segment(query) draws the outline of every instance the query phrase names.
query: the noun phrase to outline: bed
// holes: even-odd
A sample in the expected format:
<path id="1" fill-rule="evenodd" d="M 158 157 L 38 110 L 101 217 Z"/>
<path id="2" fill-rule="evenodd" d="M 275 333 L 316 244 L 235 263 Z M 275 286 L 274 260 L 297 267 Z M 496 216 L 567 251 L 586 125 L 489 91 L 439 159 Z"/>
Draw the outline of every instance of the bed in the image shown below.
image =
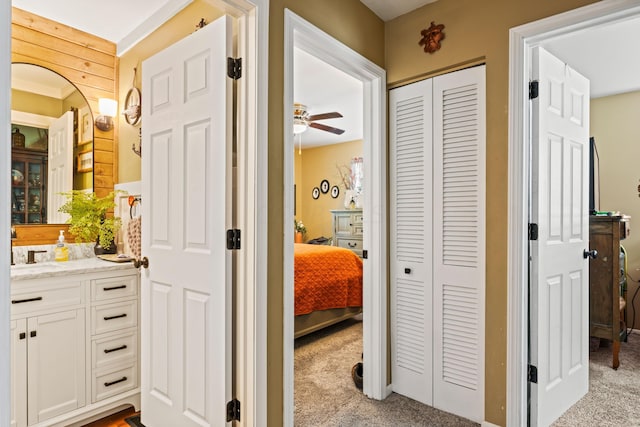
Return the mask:
<path id="1" fill-rule="evenodd" d="M 294 295 L 295 307 L 295 334 L 296 338 L 357 315 L 362 312 L 362 260 L 350 250 L 336 246 L 301 244 L 296 242 L 294 265 L 295 291 Z"/>

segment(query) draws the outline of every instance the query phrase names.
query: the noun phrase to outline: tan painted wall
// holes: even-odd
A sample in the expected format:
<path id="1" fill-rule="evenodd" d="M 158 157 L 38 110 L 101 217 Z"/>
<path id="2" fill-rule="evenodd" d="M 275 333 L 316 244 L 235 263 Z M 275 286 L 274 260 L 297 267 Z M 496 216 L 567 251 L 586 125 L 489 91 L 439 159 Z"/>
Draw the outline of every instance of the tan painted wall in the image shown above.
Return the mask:
<path id="1" fill-rule="evenodd" d="M 63 102 L 60 100 L 55 98 L 39 95 L 29 92 L 12 89 L 11 92 L 11 109 L 13 110 L 20 111 L 52 117 L 58 117 L 62 115 L 63 111 Z"/>
<path id="2" fill-rule="evenodd" d="M 332 218 L 330 210 L 335 209 L 344 209 L 344 199 L 345 189 L 337 169 L 337 164 L 349 168 L 352 157 L 362 157 L 363 149 L 362 140 L 348 142 L 301 150 L 303 155 L 299 155 L 297 149 L 294 154 L 296 162 L 296 170 L 299 170 L 299 177 L 296 173 L 296 201 L 300 206 L 295 219 L 302 220 L 308 230 L 304 241 L 322 236 L 330 238 L 332 234 Z M 314 187 L 320 187 L 320 182 L 324 179 L 328 179 L 331 187 L 337 184 L 340 189 L 340 194 L 336 199 L 332 198 L 330 192 L 325 194 L 321 193 L 319 198 L 314 200 L 311 195 Z"/>
<path id="3" fill-rule="evenodd" d="M 631 216 L 631 235 L 620 243 L 627 249 L 629 274 L 636 280 L 640 280 L 640 194 L 638 190 L 640 183 L 640 122 L 637 115 L 640 110 L 640 91 L 595 99 L 591 100 L 591 135 L 595 137 L 600 160 L 600 211 L 618 211 Z M 628 301 L 628 323 L 631 327 L 633 312 L 630 307 L 631 299 L 639 284 L 629 282 Z M 634 305 L 636 311 L 635 328 L 640 328 L 640 297 L 637 297 Z"/>
<path id="4" fill-rule="evenodd" d="M 441 0 L 386 23 L 386 67 L 389 85 L 395 86 L 457 69 L 469 64 L 487 63 L 487 218 L 486 229 L 488 237 L 486 247 L 486 317 L 485 420 L 500 425 L 506 424 L 507 303 L 507 286 L 508 142 L 508 94 L 509 28 L 567 11 L 594 2 L 590 0 L 567 0 L 560 2 L 533 2 L 522 0 Z M 440 50 L 433 54 L 424 53 L 418 43 L 421 37 L 420 31 L 428 27 L 431 21 L 445 25 L 445 37 Z"/>
<path id="5" fill-rule="evenodd" d="M 134 68 L 137 68 L 135 86 L 141 90 L 142 74 L 142 62 L 156 53 L 189 35 L 195 31 L 197 22 L 203 17 L 208 23 L 223 15 L 223 13 L 203 0 L 195 0 L 195 1 L 120 57 L 119 75 L 120 87 L 119 85 L 118 103 L 120 110 L 124 104 L 127 92 L 132 86 L 134 74 Z M 131 148 L 134 143 L 139 147 L 139 132 L 141 121 L 135 126 L 130 125 L 122 118 L 119 123 L 119 150 L 118 154 L 119 166 L 118 183 L 137 181 L 141 179 L 141 158 L 133 152 Z"/>

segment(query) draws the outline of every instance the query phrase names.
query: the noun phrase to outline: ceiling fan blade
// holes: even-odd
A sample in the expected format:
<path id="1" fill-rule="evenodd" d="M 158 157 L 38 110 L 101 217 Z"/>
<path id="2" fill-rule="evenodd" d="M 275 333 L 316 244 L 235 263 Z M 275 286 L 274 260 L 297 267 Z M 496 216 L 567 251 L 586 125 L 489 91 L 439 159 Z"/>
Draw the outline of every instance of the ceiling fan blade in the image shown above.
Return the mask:
<path id="1" fill-rule="evenodd" d="M 312 121 L 328 119 L 337 118 L 341 118 L 343 117 L 340 113 L 336 112 L 331 112 L 329 113 L 325 113 L 321 114 L 311 115 L 307 118 L 308 121 Z"/>
<path id="2" fill-rule="evenodd" d="M 344 130 L 325 125 L 318 123 L 313 122 L 308 124 L 310 127 L 325 131 L 339 135 L 343 134 L 345 132 Z"/>

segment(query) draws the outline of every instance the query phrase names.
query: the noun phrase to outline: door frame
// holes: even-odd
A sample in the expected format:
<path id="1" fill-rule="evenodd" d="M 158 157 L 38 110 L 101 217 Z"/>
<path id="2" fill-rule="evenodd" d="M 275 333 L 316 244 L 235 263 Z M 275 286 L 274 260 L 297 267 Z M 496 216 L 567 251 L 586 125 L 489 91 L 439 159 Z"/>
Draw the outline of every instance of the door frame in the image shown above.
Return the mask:
<path id="1" fill-rule="evenodd" d="M 238 19 L 238 52 L 251 67 L 245 67 L 243 78 L 239 80 L 239 98 L 238 161 L 239 169 L 237 226 L 243 230 L 243 250 L 239 255 L 237 284 L 247 284 L 238 287 L 237 316 L 237 363 L 236 396 L 242 403 L 243 411 L 242 425 L 266 425 L 267 413 L 267 297 L 267 216 L 262 209 L 258 215 L 259 208 L 267 205 L 268 163 L 268 82 L 269 0 L 206 0 Z M 0 170 L 8 172 L 0 174 L 0 246 L 6 254 L 10 249 L 10 144 L 0 146 Z M 0 47 L 0 86 L 9 87 L 11 72 L 11 2 L 1 2 L 0 8 Z M 0 348 L 10 348 L 10 257 L 0 257 L 0 301 L 8 302 L 0 305 Z M 10 352 L 0 352 L 0 415 L 0 426 L 9 422 L 11 397 L 10 392 Z M 10 97 L 4 95 L 0 100 L 0 125 L 9 141 L 10 131 Z"/>
<path id="2" fill-rule="evenodd" d="M 388 396 L 391 390 L 387 382 L 387 209 L 386 108 L 386 71 L 294 13 L 285 8 L 284 62 L 284 129 L 293 129 L 293 117 L 289 113 L 294 102 L 293 93 L 293 54 L 295 46 L 363 82 L 363 117 L 364 135 L 363 154 L 370 164 L 365 169 L 364 181 L 369 184 L 369 190 L 364 200 L 363 243 L 369 254 L 368 259 L 364 260 L 363 275 L 368 286 L 363 286 L 363 362 L 367 367 L 367 374 L 364 378 L 363 391 L 369 397 L 380 400 Z M 293 195 L 290 189 L 294 186 L 293 169 L 294 140 L 293 133 L 284 131 L 284 146 L 292 149 L 284 149 L 284 223 L 284 316 L 283 339 L 284 397 L 284 426 L 293 426 L 294 406 L 294 272 L 293 263 L 294 253 L 293 218 Z"/>
<path id="3" fill-rule="evenodd" d="M 531 79 L 532 48 L 557 37 L 569 35 L 597 25 L 609 24 L 624 19 L 640 16 L 640 4 L 633 0 L 605 0 L 593 4 L 510 29 L 509 76 L 509 152 L 508 255 L 507 392 L 507 426 L 527 425 L 527 409 L 528 321 L 528 308 L 529 298 L 527 288 L 529 277 L 528 244 L 528 228 L 530 199 L 529 180 L 532 172 L 530 153 L 531 144 L 529 119 L 531 111 L 528 96 L 528 83 Z"/>

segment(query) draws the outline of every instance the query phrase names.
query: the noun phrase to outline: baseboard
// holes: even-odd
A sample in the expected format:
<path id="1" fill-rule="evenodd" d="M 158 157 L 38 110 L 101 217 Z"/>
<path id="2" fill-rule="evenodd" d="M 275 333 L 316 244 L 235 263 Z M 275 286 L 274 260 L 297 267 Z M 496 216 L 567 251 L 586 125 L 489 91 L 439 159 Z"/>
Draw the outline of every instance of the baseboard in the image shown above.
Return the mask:
<path id="1" fill-rule="evenodd" d="M 483 421 L 481 424 L 481 427 L 501 427 L 497 425 L 487 421 Z"/>

